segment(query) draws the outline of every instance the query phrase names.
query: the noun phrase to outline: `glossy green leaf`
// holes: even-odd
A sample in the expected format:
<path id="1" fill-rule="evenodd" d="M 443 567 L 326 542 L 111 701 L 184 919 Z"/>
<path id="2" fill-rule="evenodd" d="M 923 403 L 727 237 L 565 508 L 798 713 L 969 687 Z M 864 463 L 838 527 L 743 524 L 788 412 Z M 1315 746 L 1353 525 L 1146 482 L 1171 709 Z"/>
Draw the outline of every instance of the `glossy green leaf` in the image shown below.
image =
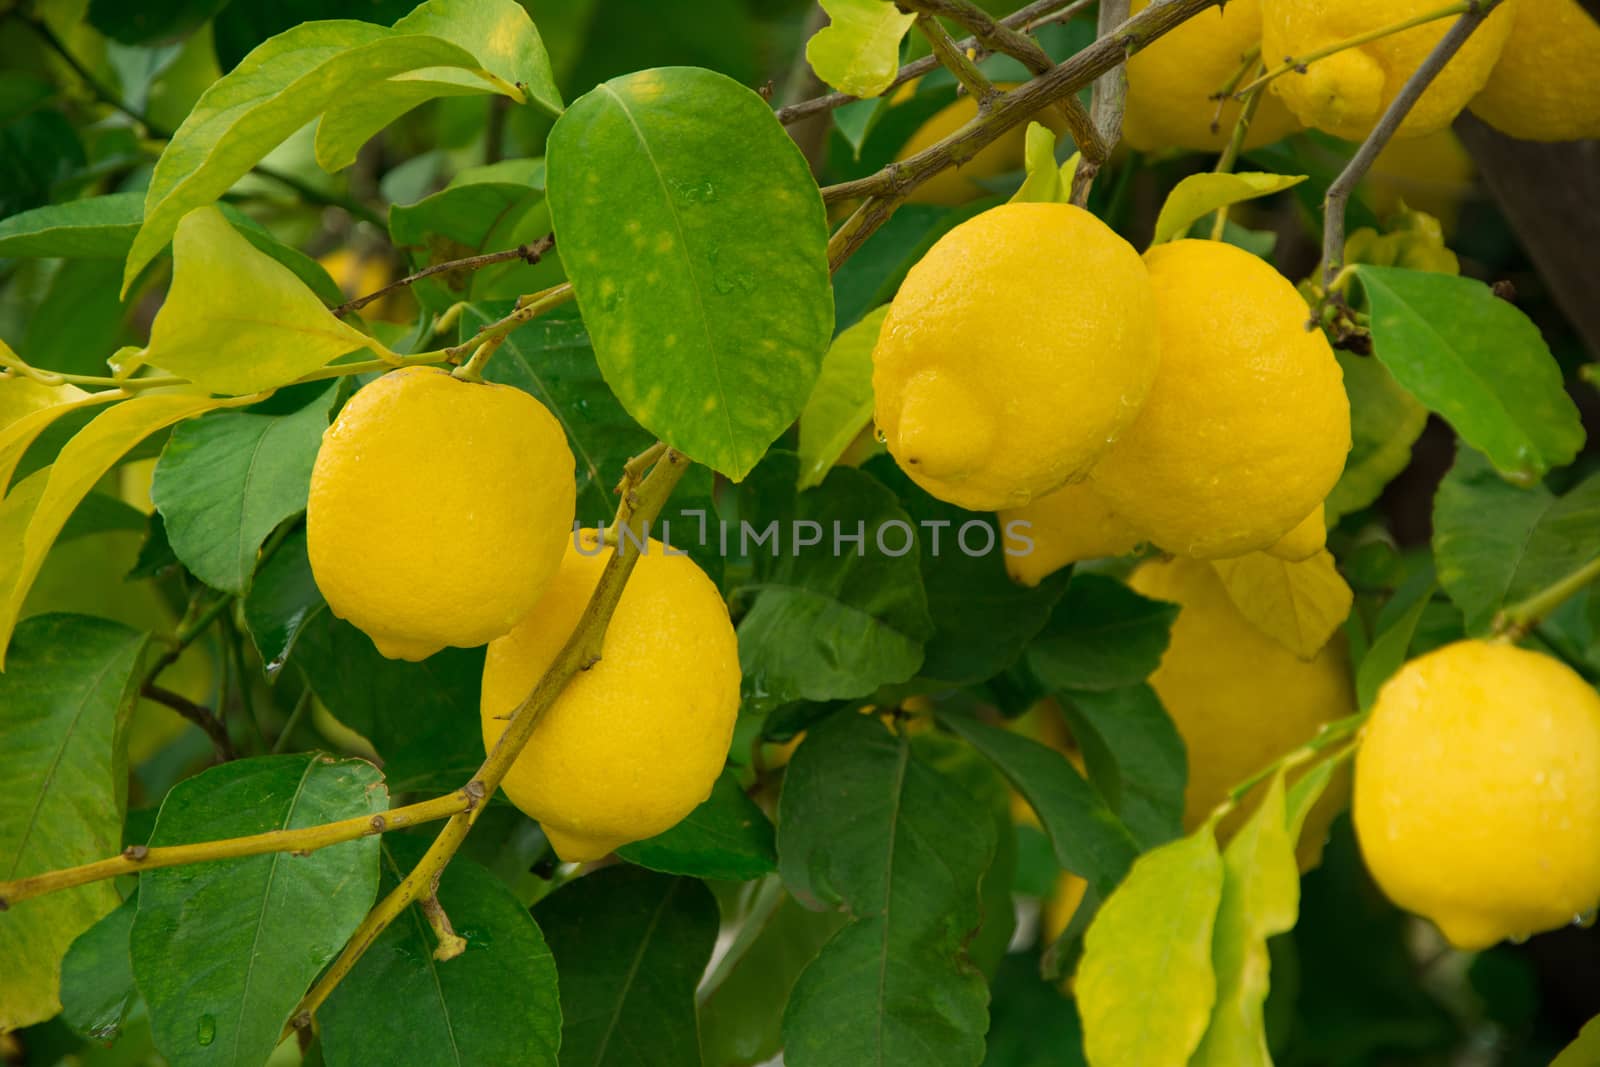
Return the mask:
<path id="1" fill-rule="evenodd" d="M 1427 424 L 1427 409 L 1399 384 L 1380 361 L 1338 350 L 1335 354 L 1343 372 L 1344 385 L 1350 400 L 1352 446 L 1342 474 L 1324 504 L 1326 521 L 1332 526 L 1343 516 L 1373 504 L 1387 485 L 1411 462 L 1411 449 Z"/>
<path id="2" fill-rule="evenodd" d="M 302 629 L 319 614 L 326 613 L 327 607 L 310 569 L 305 531 L 303 526 L 285 537 L 275 553 L 262 564 L 251 585 L 243 606 L 244 621 L 268 676 L 273 677 L 285 664 Z"/>
<path id="3" fill-rule="evenodd" d="M 1485 454 L 1500 472 L 1528 483 L 1573 459 L 1585 440 L 1575 404 L 1563 388 L 1561 371 L 1536 327 L 1518 308 L 1499 298 L 1482 282 L 1452 275 L 1359 264 L 1352 268 L 1367 298 L 1374 353 L 1406 390 L 1452 425 L 1464 441 Z"/>
<path id="4" fill-rule="evenodd" d="M 554 115 L 562 111 L 562 103 L 543 40 L 527 9 L 515 0 L 427 0 L 393 25 L 396 34 L 431 35 L 454 43 L 475 56 L 482 68 L 506 84 L 520 88 L 527 99 Z"/>
<path id="5" fill-rule="evenodd" d="M 1037 952 L 1012 953 L 1005 959 L 991 986 L 991 1023 L 986 1039 L 985 1067 L 1084 1067 L 1082 1026 L 1075 1001 L 1065 995 L 1057 983 L 1046 980 L 1041 973 L 1042 960 Z"/>
<path id="6" fill-rule="evenodd" d="M 1306 175 L 1291 176 L 1257 172 L 1225 173 L 1208 172 L 1189 176 L 1178 183 L 1169 194 L 1160 211 L 1151 244 L 1156 245 L 1179 238 L 1188 232 L 1193 223 L 1222 207 L 1272 194 L 1295 186 L 1305 181 Z"/>
<path id="7" fill-rule="evenodd" d="M 262 542 L 281 522 L 305 508 L 312 468 L 328 419 L 333 387 L 295 413 L 279 416 L 223 411 L 176 427 L 156 467 L 150 494 L 162 515 L 171 548 L 190 571 L 212 588 L 243 595 L 252 580 Z"/>
<path id="8" fill-rule="evenodd" d="M 127 252 L 143 219 L 143 196 L 138 193 L 115 193 L 40 207 L 0 220 L 0 256 L 11 258 L 122 258 Z"/>
<path id="9" fill-rule="evenodd" d="M 1143 597 L 1112 578 L 1095 574 L 1076 574 L 1045 627 L 1028 647 L 1028 663 L 1041 680 L 1054 689 L 1113 689 L 1140 683 L 1156 668 L 1167 646 L 1170 627 L 1178 612 L 1177 606 Z"/>
<path id="10" fill-rule="evenodd" d="M 126 773 L 121 743 L 123 729 L 137 690 L 135 678 L 146 637 L 119 624 L 83 616 L 47 615 L 30 618 L 18 627 L 8 668 L 0 677 L 0 773 L 7 785 L 0 793 L 0 880 L 12 880 L 115 855 L 120 846 Z M 0 916 L 0 1029 L 8 1030 L 49 1019 L 61 1008 L 58 996 L 62 959 L 76 938 L 119 904 L 118 895 L 108 882 L 99 882 L 17 903 Z"/>
<path id="11" fill-rule="evenodd" d="M 873 97 L 885 92 L 899 69 L 900 44 L 916 17 L 913 12 L 902 12 L 895 4 L 878 0 L 822 0 L 821 5 L 831 22 L 816 32 L 806 45 L 806 58 L 821 81 L 842 92 L 861 97 Z"/>
<path id="12" fill-rule="evenodd" d="M 738 539 L 770 534 L 765 545 L 747 545 L 757 572 L 749 590 L 756 595 L 738 628 L 745 697 L 752 706 L 771 707 L 797 699 L 817 701 L 865 696 L 881 685 L 907 682 L 922 664 L 923 646 L 932 629 L 919 572 L 914 528 L 889 491 L 866 474 L 849 468 L 835 468 L 821 486 L 793 497 L 797 464 L 792 454 L 775 455 L 750 481 L 746 500 L 769 491 L 784 503 L 773 511 L 746 511 Z M 850 537 L 861 534 L 860 544 L 835 538 L 837 530 Z"/>
<path id="13" fill-rule="evenodd" d="M 1232 603 L 1251 624 L 1304 660 L 1314 658 L 1349 615 L 1354 593 L 1338 571 L 1332 555 L 1324 549 L 1305 561 L 1287 561 L 1259 551 L 1235 558 L 1214 560 L 1211 564 Z"/>
<path id="14" fill-rule="evenodd" d="M 553 952 L 559 974 L 562 1017 L 561 1064 L 568 1067 L 698 1067 L 700 1060 L 694 991 L 712 952 L 719 926 L 716 902 L 703 883 L 619 865 L 586 875 L 541 901 L 534 911 Z"/>
<path id="15" fill-rule="evenodd" d="M 784 1020 L 785 1061 L 793 1067 L 847 1063 L 923 1063 L 931 1067 L 977 1064 L 982 1058 L 988 994 L 983 978 L 967 956 L 967 942 L 981 925 L 980 886 L 996 850 L 996 824 L 963 787 L 931 766 L 906 737 L 893 735 L 877 718 L 844 711 L 812 729 L 787 768 L 778 819 L 780 870 L 787 886 L 805 903 L 844 910 L 852 918 L 825 946 L 796 982 Z"/>
<path id="16" fill-rule="evenodd" d="M 278 1044 L 279 1034 L 303 993 L 354 931 L 373 903 L 378 885 L 378 839 L 370 836 L 299 855 L 277 853 L 148 871 L 140 876 L 137 913 L 131 930 L 132 970 L 149 1008 L 156 1042 L 169 1064 L 260 1066 Z M 252 758 L 219 765 L 177 785 L 165 798 L 149 843 L 155 847 L 302 827 L 379 814 L 389 807 L 381 773 L 371 763 L 306 754 Z"/>
<path id="17" fill-rule="evenodd" d="M 110 1042 L 119 1035 L 130 1006 L 137 996 L 132 973 L 129 937 L 137 902 L 131 897 L 86 930 L 73 942 L 61 964 L 61 996 L 63 1020 L 79 1034 L 93 1041 Z"/>
<path id="18" fill-rule="evenodd" d="M 102 375 L 108 374 L 108 355 L 116 351 L 127 334 L 124 324 L 132 308 L 116 294 L 120 265 L 110 258 L 63 261 L 53 273 L 48 290 L 32 312 L 17 347 L 34 367 L 71 374 Z"/>
<path id="19" fill-rule="evenodd" d="M 737 480 L 749 472 L 774 440 L 799 414 L 815 382 L 833 325 L 825 211 L 807 163 L 760 96 L 721 74 L 694 68 L 660 68 L 605 81 L 570 107 L 550 133 L 547 164 L 549 202 L 565 264 L 607 382 L 637 422 L 693 459 Z"/>
<path id="20" fill-rule="evenodd" d="M 1357 667 L 1356 684 L 1359 706 L 1363 711 L 1371 707 L 1380 688 L 1406 661 L 1414 634 L 1436 587 L 1433 567 L 1423 567 L 1410 577 L 1395 593 L 1380 613 L 1374 627 L 1375 637 Z"/>
<path id="21" fill-rule="evenodd" d="M 1145 854 L 1135 863 L 1122 885 L 1100 908 L 1086 935 L 1075 987 L 1084 1028 L 1087 1060 L 1094 1067 L 1185 1067 L 1205 1032 L 1217 993 L 1211 954 L 1214 928 L 1222 895 L 1224 867 L 1209 826 Z"/>
<path id="22" fill-rule="evenodd" d="M 1140 851 L 1131 834 L 1102 798 L 1062 754 L 1019 733 L 991 726 L 961 714 L 940 715 L 940 722 L 994 763 L 1033 809 L 1052 844 L 1060 866 L 1088 880 L 1105 894 L 1111 892 Z"/>
<path id="23" fill-rule="evenodd" d="M 737 775 L 730 769 L 718 777 L 710 796 L 675 826 L 659 835 L 618 848 L 617 853 L 624 860 L 659 872 L 726 881 L 747 881 L 776 871 L 774 831 L 771 821 L 740 785 Z"/>
<path id="24" fill-rule="evenodd" d="M 1150 685 L 1138 685 L 1103 691 L 1077 690 L 1061 694 L 1074 737 L 1083 750 L 1090 779 L 1144 849 L 1170 841 L 1181 833 L 1187 772 L 1185 747 L 1180 735 Z"/>
<path id="25" fill-rule="evenodd" d="M 352 351 L 369 347 L 382 354 L 389 351 L 378 342 L 335 317 L 291 271 L 254 248 L 214 208 L 200 208 L 178 224 L 174 247 L 175 272 L 172 287 L 154 322 L 146 358 L 149 364 L 185 377 L 211 391 L 228 394 L 245 394 L 279 387 Z"/>
<path id="26" fill-rule="evenodd" d="M 839 334 L 826 352 L 818 380 L 799 418 L 800 489 L 806 489 L 821 484 L 827 473 L 862 432 L 872 424 L 874 401 L 872 386 L 872 354 L 889 307 L 885 304 Z"/>
<path id="27" fill-rule="evenodd" d="M 438 888 L 438 901 L 467 946 L 459 956 L 441 963 L 432 956 L 438 941 L 418 905 L 411 905 L 378 939 L 334 990 L 318 1014 L 323 1052 L 328 1067 L 361 1067 L 378 1062 L 442 1065 L 516 1064 L 520 1067 L 555 1067 L 562 1028 L 555 961 L 536 922 L 505 885 L 476 863 L 456 857 L 445 870 Z M 388 893 L 422 859 L 426 842 L 393 834 L 383 842 L 381 891 Z"/>
<path id="28" fill-rule="evenodd" d="M 1600 476 L 1589 477 L 1559 497 L 1541 485 L 1522 489 L 1503 480 L 1481 454 L 1463 446 L 1434 499 L 1433 542 L 1439 582 L 1465 616 L 1468 633 L 1486 633 L 1499 610 L 1544 588 L 1582 566 L 1600 552 Z"/>
<path id="29" fill-rule="evenodd" d="M 47 475 L 27 521 L 20 552 L 0 560 L 0 669 L 4 664 L 4 645 L 9 641 L 20 607 L 51 545 L 79 503 L 122 456 L 142 439 L 179 421 L 230 404 L 226 401 L 184 394 L 160 393 L 139 395 L 119 403 L 100 413 L 62 449 Z M 15 424 L 4 432 L 6 437 L 21 424 Z"/>
<path id="30" fill-rule="evenodd" d="M 410 251 L 412 265 L 420 269 L 435 263 L 517 247 L 537 240 L 551 232 L 548 206 L 543 195 L 543 160 L 511 160 L 457 175 L 449 187 L 414 203 L 391 208 L 389 220 L 393 240 Z M 565 279 L 558 249 L 550 248 L 535 266 L 516 259 L 473 271 L 446 273 L 413 285 L 413 292 L 426 307 L 439 303 L 438 310 L 462 299 L 486 302 L 502 297 L 507 303 L 521 294 L 540 291 Z"/>

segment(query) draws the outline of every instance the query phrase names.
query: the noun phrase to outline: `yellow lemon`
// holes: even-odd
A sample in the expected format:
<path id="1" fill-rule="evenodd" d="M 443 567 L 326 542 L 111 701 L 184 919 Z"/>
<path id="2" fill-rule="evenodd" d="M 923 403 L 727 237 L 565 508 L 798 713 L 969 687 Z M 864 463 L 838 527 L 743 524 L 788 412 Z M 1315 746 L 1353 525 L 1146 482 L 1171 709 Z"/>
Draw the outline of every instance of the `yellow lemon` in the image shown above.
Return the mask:
<path id="1" fill-rule="evenodd" d="M 1294 286 L 1263 260 L 1222 242 L 1187 240 L 1155 246 L 1146 256 L 1155 293 L 1161 340 L 1161 371 L 1138 419 L 1091 472 L 1095 489 L 1121 518 L 1168 552 L 1201 558 L 1223 558 L 1270 547 L 1306 519 L 1336 483 L 1351 444 L 1349 407 L 1338 363 L 1321 331 L 1307 329 L 1307 308 Z"/>
<path id="2" fill-rule="evenodd" d="M 473 647 L 506 633 L 533 607 L 559 563 L 571 530 L 575 504 L 574 461 L 560 424 L 537 399 L 511 387 L 458 380 L 439 368 L 411 367 L 388 373 L 355 393 L 326 432 L 313 469 L 307 515 L 308 552 L 315 580 L 334 614 L 363 630 L 385 656 L 419 661 L 446 646 Z"/>
<path id="3" fill-rule="evenodd" d="M 1128 88 L 1122 138 L 1132 147 L 1146 152 L 1167 148 L 1221 152 L 1229 143 L 1242 106 L 1238 101 L 1227 100 L 1219 113 L 1217 100 L 1213 99 L 1242 68 L 1248 55 L 1261 44 L 1261 0 L 1230 0 L 1224 8 L 1204 11 L 1133 55 L 1127 62 Z M 1300 124 L 1278 97 L 1265 93 L 1248 130 L 1244 147 L 1253 148 L 1276 141 L 1300 129 Z M 1131 11 L 1136 14 L 1146 6 L 1149 0 L 1134 0 Z M 1254 77 L 1254 65 L 1239 86 Z"/>
<path id="4" fill-rule="evenodd" d="M 1507 645 L 1468 640 L 1449 645 L 1409 662 L 1381 688 L 1357 754 L 1353 818 L 1364 860 L 1379 886 L 1398 906 L 1431 919 L 1451 942 L 1462 949 L 1481 949 L 1507 937 L 1522 937 L 1569 923 L 1600 903 L 1600 695 L 1576 673 L 1549 656 Z"/>
<path id="5" fill-rule="evenodd" d="M 1264 550 L 1270 555 L 1291 562 L 1303 562 L 1317 555 L 1326 545 L 1326 522 L 1324 505 L 1320 503 L 1308 516 L 1276 542 Z"/>
<path id="6" fill-rule="evenodd" d="M 1008 540 L 1017 542 L 1016 554 L 1005 555 L 1007 572 L 1014 581 L 1031 587 L 1067 565 L 1078 561 L 1124 555 L 1145 539 L 1110 508 L 1109 504 L 1095 490 L 1091 481 L 1077 482 L 1042 496 L 1019 508 L 1002 510 L 998 515 Z"/>
<path id="7" fill-rule="evenodd" d="M 691 560 L 651 540 L 629 579 L 605 634 L 600 661 L 574 678 L 544 714 L 501 786 L 515 805 L 539 822 L 559 857 L 572 863 L 599 859 L 620 846 L 668 830 L 707 798 L 725 762 L 740 701 L 740 671 L 735 633 L 719 590 Z M 528 695 L 573 632 L 612 551 L 600 546 L 594 531 L 582 531 L 538 605 L 512 632 L 490 644 L 483 676 L 481 712 L 485 748 L 491 750 L 508 724 L 508 716 Z"/>
<path id="8" fill-rule="evenodd" d="M 1450 26 L 1454 18 L 1440 18 L 1307 63 L 1304 73 L 1292 71 L 1273 80 L 1272 89 L 1305 124 L 1349 140 L 1362 141 Z M 1298 59 L 1343 40 L 1382 29 L 1439 8 L 1433 0 L 1262 0 L 1263 54 L 1269 64 L 1279 65 L 1292 57 Z M 1494 11 L 1434 79 L 1401 124 L 1396 136 L 1419 137 L 1446 128 L 1485 84 L 1512 28 L 1511 0 Z"/>
<path id="9" fill-rule="evenodd" d="M 959 225 L 941 238 L 909 272 L 885 320 L 873 356 L 876 421 L 894 458 L 914 482 L 941 499 L 976 511 L 1015 507 L 1081 477 L 1136 416 L 1155 377 L 1158 358 L 1154 300 L 1145 266 L 1129 245 L 1090 213 L 1063 203 L 1020 203 L 998 206 Z"/>
<path id="10" fill-rule="evenodd" d="M 1175 559 L 1145 562 L 1130 576 L 1129 585 L 1140 594 L 1180 605 L 1168 647 L 1150 681 L 1184 741 L 1188 762 L 1184 823 L 1186 831 L 1198 827 L 1231 790 L 1274 761 L 1313 738 L 1323 724 L 1355 713 L 1356 705 L 1344 644 L 1337 638 L 1310 661 L 1302 660 L 1239 613 L 1209 563 Z M 1303 869 L 1316 863 L 1329 826 L 1343 803 L 1348 782 L 1341 776 L 1311 811 L 1302 834 L 1299 855 Z M 1221 823 L 1225 834 L 1241 823 L 1252 802 Z"/>
<path id="11" fill-rule="evenodd" d="M 1564 141 L 1600 137 L 1600 79 L 1596 78 L 1594 65 L 1600 52 L 1600 25 L 1574 0 L 1518 0 L 1509 37 L 1483 91 L 1471 101 L 1470 110 L 1495 128 L 1515 138 L 1536 141 Z"/>
<path id="12" fill-rule="evenodd" d="M 1379 217 L 1389 218 L 1404 207 L 1424 212 L 1438 219 L 1444 232 L 1453 231 L 1463 203 L 1472 193 L 1476 170 L 1471 157 L 1452 130 L 1445 129 L 1422 137 L 1393 140 L 1377 156 L 1361 189 Z"/>

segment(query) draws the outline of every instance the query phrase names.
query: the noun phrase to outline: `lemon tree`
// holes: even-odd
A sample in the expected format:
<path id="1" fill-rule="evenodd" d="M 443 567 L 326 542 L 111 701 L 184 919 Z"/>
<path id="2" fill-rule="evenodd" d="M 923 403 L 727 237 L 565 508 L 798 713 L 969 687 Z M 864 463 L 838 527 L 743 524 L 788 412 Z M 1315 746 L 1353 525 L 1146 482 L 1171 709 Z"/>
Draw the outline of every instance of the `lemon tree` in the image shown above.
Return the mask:
<path id="1" fill-rule="evenodd" d="M 1592 447 L 1596 330 L 1587 238 L 1600 24 L 1580 0 L 1098 0 L 705 0 L 298 0 L 283 2 L 0 3 L 0 1061 L 29 1065 L 697 1067 L 1254 1067 L 1325 1064 L 1590 1062 L 1600 1005 L 1581 967 L 1600 939 L 1600 477 Z"/>

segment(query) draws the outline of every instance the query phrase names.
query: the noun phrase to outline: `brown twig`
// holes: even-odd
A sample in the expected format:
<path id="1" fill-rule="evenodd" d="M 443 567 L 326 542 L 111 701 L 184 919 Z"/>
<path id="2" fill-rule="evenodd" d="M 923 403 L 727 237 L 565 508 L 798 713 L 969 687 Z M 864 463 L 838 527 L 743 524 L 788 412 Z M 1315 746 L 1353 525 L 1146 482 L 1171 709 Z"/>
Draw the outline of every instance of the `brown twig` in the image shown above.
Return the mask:
<path id="1" fill-rule="evenodd" d="M 916 27 L 928 41 L 933 54 L 949 70 L 976 101 L 980 112 L 986 112 L 999 91 L 982 73 L 976 65 L 956 43 L 934 16 L 920 12 L 916 17 Z"/>
<path id="2" fill-rule="evenodd" d="M 552 232 L 533 242 L 523 244 L 515 248 L 435 264 L 396 280 L 372 292 L 348 301 L 332 309 L 334 316 L 340 317 L 360 309 L 390 293 L 432 276 L 455 271 L 472 271 L 503 262 L 520 259 L 530 265 L 536 264 L 555 245 L 555 237 Z"/>
<path id="3" fill-rule="evenodd" d="M 1072 203 L 1080 207 L 1085 207 L 1095 179 L 1111 150 L 1120 139 L 1128 87 L 1125 63 L 1116 66 L 1095 81 L 1090 112 L 1093 125 L 1102 144 L 1102 154 L 1098 159 L 1083 155 L 1075 172 L 1070 197 Z M 1104 37 L 1128 19 L 1130 0 L 1101 0 L 1098 15 L 1097 33 Z"/>
<path id="4" fill-rule="evenodd" d="M 147 681 L 141 688 L 141 696 L 169 708 L 204 731 L 211 740 L 218 762 L 228 762 L 236 757 L 225 726 L 217 716 L 208 709 L 171 690 Z"/>

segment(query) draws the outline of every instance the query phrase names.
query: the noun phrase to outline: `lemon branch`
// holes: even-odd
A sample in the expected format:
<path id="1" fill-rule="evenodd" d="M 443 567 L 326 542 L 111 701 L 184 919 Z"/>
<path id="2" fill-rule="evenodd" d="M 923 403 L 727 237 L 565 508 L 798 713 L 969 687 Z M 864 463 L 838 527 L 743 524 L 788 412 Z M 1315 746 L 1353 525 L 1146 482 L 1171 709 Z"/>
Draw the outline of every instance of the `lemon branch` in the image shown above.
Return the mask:
<path id="1" fill-rule="evenodd" d="M 445 350 L 446 358 L 453 361 L 470 351 L 471 355 L 468 361 L 454 372 L 456 377 L 471 381 L 481 381 L 482 368 L 513 330 L 544 313 L 574 298 L 574 290 L 570 282 L 565 282 L 535 294 L 520 297 L 514 310 L 499 320 L 482 328 L 471 338 L 461 344 Z"/>
<path id="2" fill-rule="evenodd" d="M 544 676 L 511 715 L 509 725 L 464 791 L 483 799 L 493 794 L 534 732 L 535 725 L 572 678 L 600 661 L 605 632 L 649 529 L 690 464 L 686 457 L 666 447 L 647 475 L 639 478 L 637 465 L 626 467 L 615 524 L 638 532 L 637 540 L 624 537 L 606 564 L 582 617 Z M 469 833 L 483 807 L 475 805 L 451 816 L 417 866 L 369 913 L 339 956 L 300 1002 L 289 1023 L 300 1030 L 309 1027 L 315 1012 L 388 926 L 410 906 L 433 894 L 439 877 Z"/>
<path id="3" fill-rule="evenodd" d="M 1536 625 L 1565 602 L 1591 584 L 1600 580 L 1600 556 L 1522 601 L 1503 609 L 1495 619 L 1492 631 L 1494 636 L 1514 641 L 1522 638 Z"/>
<path id="4" fill-rule="evenodd" d="M 99 881 L 168 867 L 282 852 L 301 854 L 384 832 L 406 828 L 450 817 L 477 805 L 482 798 L 461 789 L 454 793 L 390 810 L 379 815 L 358 817 L 314 826 L 213 841 L 171 846 L 130 846 L 118 856 L 0 884 L 0 910 L 31 898 Z"/>
<path id="5" fill-rule="evenodd" d="M 1324 224 L 1322 270 L 1325 289 L 1330 290 L 1342 267 L 1347 202 L 1355 187 L 1367 173 L 1377 156 L 1389 142 L 1415 104 L 1445 65 L 1453 58 L 1501 0 L 1466 0 L 1464 12 L 1438 42 L 1405 84 L 1345 168 L 1329 187 L 1324 202 Z"/>
<path id="6" fill-rule="evenodd" d="M 1092 126 L 1099 141 L 1100 154 L 1096 159 L 1084 154 L 1073 174 L 1069 200 L 1076 206 L 1085 207 L 1096 176 L 1108 157 L 1110 149 L 1120 140 L 1128 86 L 1125 64 L 1118 64 L 1094 82 L 1090 113 Z M 1101 0 L 1097 16 L 1097 32 L 1103 37 L 1128 19 L 1130 5 L 1129 0 Z"/>
<path id="7" fill-rule="evenodd" d="M 551 233 L 536 240 L 514 248 L 435 264 L 391 282 L 372 292 L 355 298 L 333 308 L 332 313 L 338 318 L 362 308 L 388 294 L 430 277 L 445 273 L 473 271 L 503 262 L 519 259 L 530 265 L 538 264 L 544 255 L 555 246 L 555 235 Z"/>
<path id="8" fill-rule="evenodd" d="M 916 16 L 916 27 L 927 40 L 935 57 L 949 70 L 976 101 L 980 112 L 987 110 L 999 91 L 982 73 L 964 51 L 960 49 L 936 18 L 923 12 Z"/>

